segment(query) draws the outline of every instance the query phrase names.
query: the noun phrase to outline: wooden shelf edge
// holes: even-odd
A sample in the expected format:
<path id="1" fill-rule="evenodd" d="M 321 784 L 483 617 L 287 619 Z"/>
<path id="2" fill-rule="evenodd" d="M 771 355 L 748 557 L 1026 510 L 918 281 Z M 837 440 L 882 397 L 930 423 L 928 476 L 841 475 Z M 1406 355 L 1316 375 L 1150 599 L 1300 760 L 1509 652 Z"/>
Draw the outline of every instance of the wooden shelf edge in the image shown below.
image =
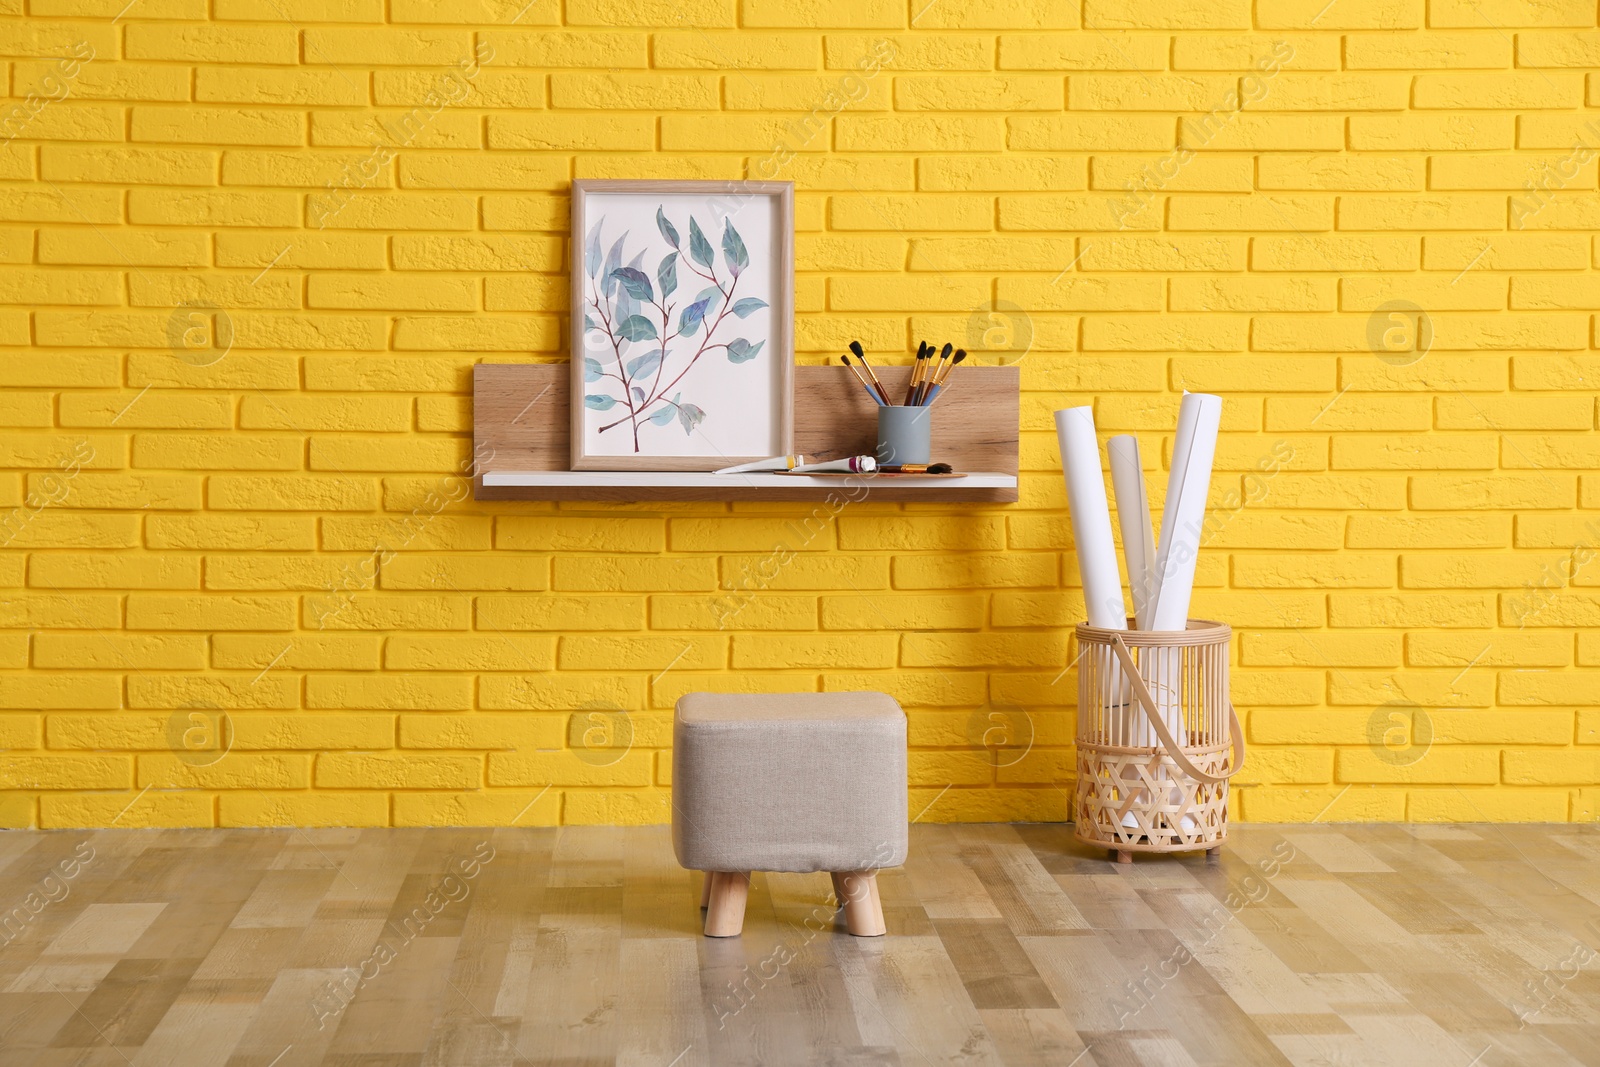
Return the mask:
<path id="1" fill-rule="evenodd" d="M 475 499 L 486 500 L 584 501 L 630 503 L 709 501 L 818 502 L 837 496 L 857 502 L 972 502 L 1015 503 L 1020 496 L 1014 475 L 990 475 L 1003 484 L 963 484 L 963 479 L 932 479 L 917 482 L 899 478 L 877 480 L 864 475 L 866 494 L 861 494 L 862 481 L 830 479 L 831 484 L 776 484 L 776 476 L 757 484 L 695 485 L 671 485 L 652 480 L 633 485 L 586 484 L 574 478 L 543 485 L 485 485 L 481 475 L 475 479 Z"/>

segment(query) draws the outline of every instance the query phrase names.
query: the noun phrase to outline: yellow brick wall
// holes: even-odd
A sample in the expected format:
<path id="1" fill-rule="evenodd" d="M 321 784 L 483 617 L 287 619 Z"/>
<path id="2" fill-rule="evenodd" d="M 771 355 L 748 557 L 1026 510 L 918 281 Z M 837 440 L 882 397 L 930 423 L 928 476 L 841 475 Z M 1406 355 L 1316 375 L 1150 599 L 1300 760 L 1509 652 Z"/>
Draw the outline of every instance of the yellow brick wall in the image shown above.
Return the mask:
<path id="1" fill-rule="evenodd" d="M 1592 820 L 1600 770 L 1600 441 L 1595 432 L 1600 30 L 1590 0 L 484 0 L 0 0 L 0 67 L 9 89 L 0 159 L 0 821 L 9 826 L 635 822 L 665 819 L 672 701 L 690 689 L 886 689 L 911 711 L 913 810 L 929 820 L 1063 817 L 1071 786 L 1071 625 L 1082 613 L 1049 412 L 1093 402 L 1102 432 L 1134 431 L 1164 463 L 1182 388 L 1224 393 L 1227 410 L 1195 611 L 1236 625 L 1234 690 L 1254 748 L 1236 812 L 1247 819 Z M 1023 368 L 1022 502 L 1009 507 L 704 505 L 605 507 L 474 503 L 468 494 L 471 363 L 564 358 L 566 184 L 575 177 L 782 178 L 796 183 L 798 358 L 830 361 L 853 336 L 880 353 L 948 339 Z M 755 590 L 729 622 L 717 605 L 749 584 Z"/>

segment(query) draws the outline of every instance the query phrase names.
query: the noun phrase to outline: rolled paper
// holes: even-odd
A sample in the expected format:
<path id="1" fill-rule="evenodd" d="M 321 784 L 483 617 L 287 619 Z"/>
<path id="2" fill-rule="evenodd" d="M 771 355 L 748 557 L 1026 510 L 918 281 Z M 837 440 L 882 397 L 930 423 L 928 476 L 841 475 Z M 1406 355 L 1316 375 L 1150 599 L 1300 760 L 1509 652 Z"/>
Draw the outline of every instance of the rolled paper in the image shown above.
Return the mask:
<path id="1" fill-rule="evenodd" d="M 1155 570 L 1156 587 L 1148 629 L 1160 631 L 1183 631 L 1186 627 L 1221 414 L 1221 399 L 1215 395 L 1187 393 L 1182 398 L 1156 557 Z"/>
<path id="2" fill-rule="evenodd" d="M 1054 412 L 1062 461 L 1072 529 L 1089 624 L 1099 628 L 1125 630 L 1128 626 L 1119 565 L 1113 538 L 1092 408 L 1084 406 Z"/>
<path id="3" fill-rule="evenodd" d="M 1139 629 L 1150 628 L 1149 610 L 1155 588 L 1154 569 L 1156 556 L 1152 521 L 1138 439 L 1131 435 L 1119 435 L 1108 438 L 1107 447 L 1129 586 L 1136 622 Z"/>
<path id="4" fill-rule="evenodd" d="M 1212 395 L 1185 393 L 1181 403 L 1155 566 L 1155 596 L 1150 608 L 1149 629 L 1157 631 L 1183 631 L 1186 627 L 1221 414 L 1221 398 Z M 1158 713 L 1181 745 L 1188 742 L 1182 715 L 1183 660 L 1176 650 L 1163 650 L 1148 668 L 1141 662 L 1140 675 L 1145 678 L 1157 705 Z"/>
<path id="5" fill-rule="evenodd" d="M 1138 440 L 1133 435 L 1118 435 L 1108 439 L 1107 447 L 1129 586 L 1137 629 L 1149 629 L 1149 614 L 1155 591 L 1155 552 L 1153 528 Z M 1129 700 L 1125 706 L 1125 743 L 1140 747 L 1156 746 L 1157 739 L 1142 710 Z M 1160 680 L 1153 677 L 1153 658 L 1147 649 L 1141 659 L 1141 674 L 1153 694 L 1161 691 Z"/>

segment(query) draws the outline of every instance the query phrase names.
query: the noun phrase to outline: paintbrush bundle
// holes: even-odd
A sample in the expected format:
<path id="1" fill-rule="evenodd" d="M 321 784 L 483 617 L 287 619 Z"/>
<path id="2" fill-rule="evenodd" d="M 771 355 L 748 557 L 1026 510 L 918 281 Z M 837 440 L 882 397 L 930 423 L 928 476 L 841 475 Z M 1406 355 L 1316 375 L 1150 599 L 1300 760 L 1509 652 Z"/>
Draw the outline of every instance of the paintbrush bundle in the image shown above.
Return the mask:
<path id="1" fill-rule="evenodd" d="M 841 355 L 841 362 L 852 370 L 866 392 L 878 406 L 903 406 L 924 407 L 931 406 L 938 396 L 943 391 L 954 368 L 966 359 L 967 353 L 948 343 L 940 350 L 924 342 L 920 342 L 910 378 L 901 403 L 895 404 L 870 363 L 859 341 L 851 341 L 849 347 L 858 362 L 852 362 L 849 355 Z"/>

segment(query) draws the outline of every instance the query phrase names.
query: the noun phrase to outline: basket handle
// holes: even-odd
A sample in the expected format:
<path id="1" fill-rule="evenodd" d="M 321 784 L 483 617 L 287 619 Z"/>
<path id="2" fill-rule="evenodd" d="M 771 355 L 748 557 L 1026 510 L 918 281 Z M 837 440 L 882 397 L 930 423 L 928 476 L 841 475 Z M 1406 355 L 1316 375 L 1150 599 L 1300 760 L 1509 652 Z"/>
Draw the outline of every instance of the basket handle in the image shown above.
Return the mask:
<path id="1" fill-rule="evenodd" d="M 1229 770 L 1223 775 L 1212 775 L 1198 769 L 1178 744 L 1162 718 L 1157 712 L 1154 701 L 1121 635 L 1114 633 L 1112 637 L 1112 649 L 1119 659 L 1130 682 L 1135 696 L 1165 748 L 1167 753 L 1182 770 L 1193 778 L 1212 784 L 1226 781 L 1242 770 L 1246 760 L 1246 745 L 1243 730 L 1230 700 L 1229 705 L 1230 738 L 1235 757 Z"/>

